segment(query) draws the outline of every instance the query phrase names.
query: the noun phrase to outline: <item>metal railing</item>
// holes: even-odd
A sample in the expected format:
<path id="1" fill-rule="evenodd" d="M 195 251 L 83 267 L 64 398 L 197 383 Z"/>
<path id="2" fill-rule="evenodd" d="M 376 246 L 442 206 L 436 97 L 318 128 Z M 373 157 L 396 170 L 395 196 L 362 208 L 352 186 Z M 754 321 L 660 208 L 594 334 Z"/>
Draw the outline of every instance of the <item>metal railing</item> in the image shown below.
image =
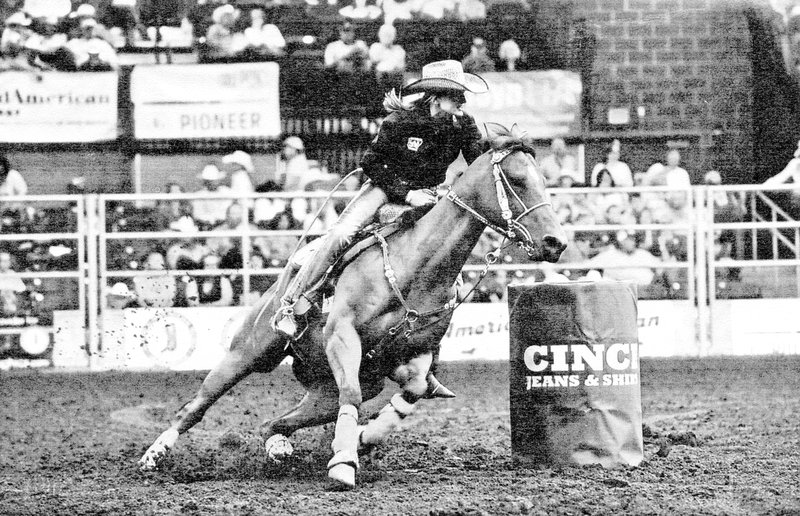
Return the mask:
<path id="1" fill-rule="evenodd" d="M 243 209 L 243 221 L 251 221 L 259 202 L 283 201 L 287 206 L 299 199 L 306 201 L 306 209 L 298 208 L 298 215 L 310 216 L 328 193 L 271 193 L 238 196 L 205 194 L 138 194 L 63 196 L 28 196 L 13 200 L 17 205 L 59 204 L 75 214 L 75 226 L 64 231 L 45 231 L 21 234 L 0 233 L 0 245 L 26 242 L 73 241 L 78 264 L 74 270 L 28 271 L 11 274 L 24 280 L 69 278 L 78 282 L 77 309 L 85 314 L 90 357 L 102 350 L 101 336 L 107 296 L 112 283 L 142 276 L 189 276 L 197 278 L 225 275 L 241 278 L 239 304 L 245 304 L 254 276 L 278 276 L 288 256 L 280 256 L 276 262 L 259 269 L 250 267 L 250 260 L 259 244 L 274 242 L 277 237 L 297 239 L 305 232 L 301 229 L 266 229 L 245 223 L 233 229 L 173 231 L 140 222 L 135 228 L 119 223 L 117 212 L 119 205 L 138 214 L 154 213 L 157 203 L 220 199 L 238 203 Z M 685 216 L 669 222 L 639 222 L 632 224 L 593 223 L 579 220 L 564 223 L 568 233 L 669 232 L 685 239 L 685 254 L 681 259 L 659 262 L 658 269 L 679 272 L 684 282 L 669 298 L 694 306 L 698 339 L 702 346 L 714 338 L 714 313 L 721 295 L 717 272 L 734 268 L 754 272 L 769 268 L 776 271 L 775 284 L 785 289 L 792 284 L 794 296 L 800 296 L 800 223 L 764 192 L 795 189 L 790 187 L 766 188 L 759 186 L 716 186 L 679 189 L 661 188 L 591 188 L 551 189 L 553 199 L 583 199 L 610 194 L 625 194 L 639 198 L 663 199 L 668 196 L 682 196 Z M 228 238 L 241 250 L 241 267 L 209 270 L 148 270 L 122 262 L 115 264 L 115 249 L 132 248 L 131 257 L 138 257 L 157 243 Z M 590 258 L 549 264 L 530 263 L 524 260 L 499 262 L 493 269 L 507 273 L 521 272 L 523 276 L 539 271 L 605 270 L 631 268 L 631 264 L 599 264 Z M 744 217 L 738 222 L 714 221 L 714 197 L 721 193 L 727 194 L 743 209 Z M 733 252 L 723 257 L 718 254 L 721 232 L 736 235 Z M 762 231 L 768 232 L 772 257 L 762 259 L 757 249 Z M 794 271 L 794 282 L 776 276 L 780 266 Z M 465 272 L 477 272 L 484 267 L 478 260 L 463 267 Z M 347 201 L 354 192 L 340 192 L 332 197 L 338 201 Z M 777 251 L 792 250 L 792 258 L 782 258 Z M 316 227 L 309 235 L 320 235 L 325 227 Z M 294 246 L 283 245 L 286 254 Z M 793 232 L 794 238 L 786 236 L 787 231 Z"/>

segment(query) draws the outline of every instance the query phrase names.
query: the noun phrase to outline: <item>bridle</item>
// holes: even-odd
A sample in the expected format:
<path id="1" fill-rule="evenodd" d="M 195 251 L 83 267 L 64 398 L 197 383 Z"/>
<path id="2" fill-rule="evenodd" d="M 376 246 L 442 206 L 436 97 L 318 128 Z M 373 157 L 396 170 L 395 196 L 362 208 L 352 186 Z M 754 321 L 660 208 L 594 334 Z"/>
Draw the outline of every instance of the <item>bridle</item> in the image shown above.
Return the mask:
<path id="1" fill-rule="evenodd" d="M 529 256 L 533 256 L 535 252 L 535 246 L 532 236 L 525 226 L 519 222 L 523 218 L 539 208 L 552 205 L 549 201 L 544 201 L 528 207 L 513 188 L 501 166 L 502 161 L 513 152 L 513 148 L 493 152 L 491 161 L 497 200 L 501 210 L 501 215 L 507 224 L 505 228 L 496 225 L 468 204 L 450 189 L 447 194 L 446 198 L 465 210 L 481 222 L 496 231 L 509 240 L 516 241 L 520 247 L 524 249 Z M 514 219 L 506 191 L 510 191 L 514 198 L 524 210 Z"/>

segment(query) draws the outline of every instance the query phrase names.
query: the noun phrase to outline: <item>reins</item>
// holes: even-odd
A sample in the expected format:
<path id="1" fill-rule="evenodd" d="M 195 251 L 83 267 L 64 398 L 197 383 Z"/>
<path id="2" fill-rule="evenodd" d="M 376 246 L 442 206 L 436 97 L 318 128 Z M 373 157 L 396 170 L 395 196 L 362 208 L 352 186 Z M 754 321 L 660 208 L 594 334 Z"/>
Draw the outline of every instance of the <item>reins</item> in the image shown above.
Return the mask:
<path id="1" fill-rule="evenodd" d="M 395 272 L 389 260 L 389 243 L 377 232 L 373 233 L 381 246 L 384 264 L 384 275 L 397 298 L 405 311 L 403 318 L 388 330 L 388 339 L 394 338 L 405 325 L 407 328 L 403 335 L 407 340 L 414 333 L 438 323 L 440 318 L 418 327 L 415 326 L 419 319 L 436 315 L 445 312 L 452 312 L 468 299 L 488 273 L 490 266 L 496 263 L 506 240 L 515 241 L 529 253 L 532 245 L 532 237 L 525 227 L 518 221 L 538 208 L 551 205 L 550 201 L 543 201 L 528 208 L 512 187 L 500 163 L 513 151 L 507 148 L 502 151 L 495 151 L 492 157 L 493 173 L 496 193 L 502 216 L 508 227 L 503 228 L 493 223 L 449 189 L 446 198 L 466 211 L 482 223 L 500 233 L 504 238 L 500 245 L 493 251 L 488 252 L 484 257 L 484 267 L 481 271 L 477 280 L 466 294 L 462 296 L 457 295 L 442 307 L 420 313 L 409 305 L 398 285 Z M 521 214 L 514 218 L 510 206 L 506 189 L 510 190 L 515 199 L 523 208 Z M 365 354 L 366 359 L 373 359 L 386 339 L 382 340 Z M 515 229 L 520 231 L 522 238 L 518 238 Z"/>
<path id="2" fill-rule="evenodd" d="M 506 157 L 512 153 L 513 149 L 507 149 L 500 151 L 495 151 L 492 156 L 491 161 L 497 200 L 501 210 L 501 216 L 506 222 L 506 229 L 491 222 L 479 212 L 470 206 L 450 188 L 447 193 L 446 198 L 469 213 L 480 222 L 496 231 L 509 240 L 516 241 L 530 256 L 533 251 L 533 240 L 528 230 L 519 221 L 523 218 L 537 209 L 551 205 L 550 201 L 543 201 L 532 206 L 528 207 L 515 191 L 502 168 L 501 163 Z M 523 210 L 517 217 L 512 219 L 513 215 L 508 198 L 507 190 L 510 191 Z M 521 233 L 521 238 L 517 236 L 517 232 Z"/>

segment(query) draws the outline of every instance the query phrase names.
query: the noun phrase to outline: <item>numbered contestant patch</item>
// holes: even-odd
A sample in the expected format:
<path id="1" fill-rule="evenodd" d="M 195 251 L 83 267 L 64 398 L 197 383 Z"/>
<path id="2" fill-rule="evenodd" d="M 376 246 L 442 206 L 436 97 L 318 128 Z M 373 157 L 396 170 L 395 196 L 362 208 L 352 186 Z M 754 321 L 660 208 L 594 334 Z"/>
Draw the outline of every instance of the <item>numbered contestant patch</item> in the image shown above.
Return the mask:
<path id="1" fill-rule="evenodd" d="M 417 152 L 423 141 L 421 138 L 413 137 L 409 137 L 407 141 L 407 148 L 412 151 Z"/>

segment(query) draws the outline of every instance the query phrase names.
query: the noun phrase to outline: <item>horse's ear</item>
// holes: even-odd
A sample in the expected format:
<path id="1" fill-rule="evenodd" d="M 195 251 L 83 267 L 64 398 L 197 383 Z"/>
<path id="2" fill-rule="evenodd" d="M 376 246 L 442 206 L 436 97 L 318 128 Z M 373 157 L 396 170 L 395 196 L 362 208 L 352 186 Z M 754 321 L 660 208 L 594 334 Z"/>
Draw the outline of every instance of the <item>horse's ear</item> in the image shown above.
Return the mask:
<path id="1" fill-rule="evenodd" d="M 493 140 L 500 136 L 509 134 L 508 129 L 504 126 L 500 124 L 492 122 L 488 122 L 484 124 L 488 140 Z"/>
<path id="2" fill-rule="evenodd" d="M 526 138 L 527 134 L 528 134 L 526 130 L 522 129 L 518 124 L 514 123 L 511 129 L 511 135 L 514 137 L 524 141 Z"/>

